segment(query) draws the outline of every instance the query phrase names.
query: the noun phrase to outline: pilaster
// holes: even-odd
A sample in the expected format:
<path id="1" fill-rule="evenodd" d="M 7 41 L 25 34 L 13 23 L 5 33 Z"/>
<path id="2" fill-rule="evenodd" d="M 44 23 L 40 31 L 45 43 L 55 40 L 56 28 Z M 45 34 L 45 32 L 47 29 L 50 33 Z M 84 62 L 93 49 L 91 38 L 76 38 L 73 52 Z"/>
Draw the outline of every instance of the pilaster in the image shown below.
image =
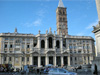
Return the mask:
<path id="1" fill-rule="evenodd" d="M 31 55 L 30 58 L 30 65 L 33 65 L 33 59 Z"/>
<path id="2" fill-rule="evenodd" d="M 70 56 L 68 56 L 68 66 L 70 66 Z"/>
<path id="3" fill-rule="evenodd" d="M 46 63 L 47 66 L 49 64 L 49 60 L 48 56 L 45 57 L 46 61 L 45 63 Z"/>
<path id="4" fill-rule="evenodd" d="M 63 60 L 63 56 L 61 56 L 61 66 L 63 66 L 64 65 Z"/>
<path id="5" fill-rule="evenodd" d="M 45 44 L 45 48 L 48 49 L 48 37 L 46 36 Z"/>
<path id="6" fill-rule="evenodd" d="M 38 67 L 42 66 L 39 64 L 41 64 L 41 60 L 39 55 L 38 58 Z"/>

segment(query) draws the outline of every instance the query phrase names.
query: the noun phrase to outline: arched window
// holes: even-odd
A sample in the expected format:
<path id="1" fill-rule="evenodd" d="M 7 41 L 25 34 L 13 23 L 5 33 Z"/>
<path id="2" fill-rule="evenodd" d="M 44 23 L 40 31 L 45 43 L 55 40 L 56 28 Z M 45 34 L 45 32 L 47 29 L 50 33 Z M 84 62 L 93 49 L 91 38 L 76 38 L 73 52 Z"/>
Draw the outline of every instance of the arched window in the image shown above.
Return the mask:
<path id="1" fill-rule="evenodd" d="M 58 39 L 56 42 L 56 47 L 59 48 L 60 48 L 60 43 Z"/>
<path id="2" fill-rule="evenodd" d="M 63 11 L 63 15 L 65 15 L 65 11 Z"/>
<path id="3" fill-rule="evenodd" d="M 48 41 L 49 43 L 49 48 L 52 48 L 52 37 L 49 37 Z"/>
<path id="4" fill-rule="evenodd" d="M 41 48 L 45 48 L 45 41 L 43 39 L 41 42 Z"/>

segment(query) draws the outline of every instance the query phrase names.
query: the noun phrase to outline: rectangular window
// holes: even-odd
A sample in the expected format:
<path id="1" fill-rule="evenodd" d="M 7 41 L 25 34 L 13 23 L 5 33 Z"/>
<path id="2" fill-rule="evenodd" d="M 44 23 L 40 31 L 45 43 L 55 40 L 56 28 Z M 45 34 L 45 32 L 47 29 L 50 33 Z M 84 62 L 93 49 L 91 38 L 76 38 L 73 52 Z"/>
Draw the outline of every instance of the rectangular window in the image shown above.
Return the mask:
<path id="1" fill-rule="evenodd" d="M 6 61 L 6 57 L 4 57 L 4 61 Z"/>
<path id="2" fill-rule="evenodd" d="M 29 46 L 31 45 L 27 45 L 27 48 L 31 47 Z"/>
<path id="3" fill-rule="evenodd" d="M 12 60 L 10 56 L 9 59 L 10 62 Z"/>
<path id="4" fill-rule="evenodd" d="M 13 47 L 11 43 L 10 48 L 12 48 Z"/>
<path id="5" fill-rule="evenodd" d="M 75 56 L 75 62 L 77 60 Z"/>
<path id="6" fill-rule="evenodd" d="M 9 38 L 5 38 L 6 42 L 8 39 Z"/>
<path id="7" fill-rule="evenodd" d="M 7 44 L 5 44 L 4 48 L 7 48 Z"/>
<path id="8" fill-rule="evenodd" d="M 22 61 L 24 61 L 24 57 L 22 57 Z"/>
<path id="9" fill-rule="evenodd" d="M 27 61 L 29 61 L 29 57 L 27 57 Z"/>
<path id="10" fill-rule="evenodd" d="M 72 57 L 70 57 L 71 62 L 72 61 Z"/>
<path id="11" fill-rule="evenodd" d="M 80 49 L 78 52 L 79 53 L 81 53 Z"/>
<path id="12" fill-rule="evenodd" d="M 24 48 L 24 46 L 26 45 L 22 44 L 22 48 Z"/>

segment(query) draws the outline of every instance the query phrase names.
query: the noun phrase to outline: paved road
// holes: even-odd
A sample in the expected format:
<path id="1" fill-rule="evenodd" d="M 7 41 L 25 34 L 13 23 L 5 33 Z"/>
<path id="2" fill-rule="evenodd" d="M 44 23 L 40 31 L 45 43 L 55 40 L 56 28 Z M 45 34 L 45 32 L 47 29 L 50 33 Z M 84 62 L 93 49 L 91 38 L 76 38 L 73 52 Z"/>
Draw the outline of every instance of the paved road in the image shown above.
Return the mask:
<path id="1" fill-rule="evenodd" d="M 78 75 L 93 75 L 92 72 L 77 72 Z M 0 75 L 21 75 L 21 74 L 17 72 L 18 73 L 0 73 Z M 29 73 L 31 74 L 28 75 L 41 75 L 39 74 Z M 40 74 L 42 75 L 46 75 L 48 74 Z M 100 75 L 100 72 L 97 74 Z M 22 74 L 25 75 L 27 74 Z"/>

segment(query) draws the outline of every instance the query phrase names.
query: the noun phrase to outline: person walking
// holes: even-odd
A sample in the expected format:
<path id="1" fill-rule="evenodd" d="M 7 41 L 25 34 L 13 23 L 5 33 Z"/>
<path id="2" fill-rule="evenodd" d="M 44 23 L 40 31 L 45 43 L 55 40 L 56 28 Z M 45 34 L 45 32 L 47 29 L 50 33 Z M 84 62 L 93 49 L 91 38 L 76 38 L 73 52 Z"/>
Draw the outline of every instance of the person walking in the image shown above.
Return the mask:
<path id="1" fill-rule="evenodd" d="M 95 63 L 94 67 L 94 71 L 93 74 L 96 75 L 98 75 L 97 65 Z"/>

